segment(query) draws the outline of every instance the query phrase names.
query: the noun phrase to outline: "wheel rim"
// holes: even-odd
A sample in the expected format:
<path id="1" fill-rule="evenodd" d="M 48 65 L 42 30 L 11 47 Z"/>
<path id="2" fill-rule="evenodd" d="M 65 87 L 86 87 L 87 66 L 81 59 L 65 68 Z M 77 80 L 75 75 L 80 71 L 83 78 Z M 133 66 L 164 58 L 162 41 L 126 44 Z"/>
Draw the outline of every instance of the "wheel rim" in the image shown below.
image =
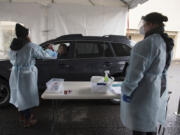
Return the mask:
<path id="1" fill-rule="evenodd" d="M 9 91 L 8 87 L 2 84 L 0 84 L 0 104 L 2 104 L 6 102 L 9 98 Z"/>

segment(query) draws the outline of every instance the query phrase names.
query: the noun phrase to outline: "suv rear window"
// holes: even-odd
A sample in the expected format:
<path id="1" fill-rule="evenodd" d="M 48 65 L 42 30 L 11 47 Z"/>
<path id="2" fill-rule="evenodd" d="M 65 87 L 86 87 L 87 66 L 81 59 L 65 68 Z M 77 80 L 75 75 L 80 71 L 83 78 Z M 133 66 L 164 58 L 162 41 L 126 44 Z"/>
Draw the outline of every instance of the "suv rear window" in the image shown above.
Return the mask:
<path id="1" fill-rule="evenodd" d="M 112 46 L 117 57 L 118 56 L 130 56 L 131 48 L 129 46 L 117 43 L 112 43 Z"/>

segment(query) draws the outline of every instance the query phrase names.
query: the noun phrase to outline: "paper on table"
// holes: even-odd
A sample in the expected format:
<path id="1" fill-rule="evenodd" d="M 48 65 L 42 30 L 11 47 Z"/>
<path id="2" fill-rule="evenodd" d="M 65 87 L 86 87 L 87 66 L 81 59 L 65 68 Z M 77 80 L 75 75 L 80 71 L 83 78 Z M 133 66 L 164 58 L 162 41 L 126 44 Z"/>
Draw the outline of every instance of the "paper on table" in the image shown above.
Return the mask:
<path id="1" fill-rule="evenodd" d="M 121 83 L 113 83 L 110 89 L 114 94 L 120 95 L 121 93 Z"/>

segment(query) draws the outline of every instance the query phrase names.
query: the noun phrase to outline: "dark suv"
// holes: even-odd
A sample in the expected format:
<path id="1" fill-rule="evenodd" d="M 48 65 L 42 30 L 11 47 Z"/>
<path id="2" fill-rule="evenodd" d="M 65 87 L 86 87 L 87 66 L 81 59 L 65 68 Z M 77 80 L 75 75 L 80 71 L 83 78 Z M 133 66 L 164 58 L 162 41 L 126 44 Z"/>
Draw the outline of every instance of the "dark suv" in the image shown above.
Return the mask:
<path id="1" fill-rule="evenodd" d="M 41 59 L 37 60 L 36 65 L 38 68 L 38 87 L 43 90 L 46 88 L 45 83 L 52 78 L 63 78 L 67 81 L 89 81 L 92 76 L 97 75 L 104 76 L 104 71 L 109 69 L 111 75 L 115 77 L 115 80 L 119 81 L 124 79 L 125 73 L 127 67 L 131 49 L 130 45 L 130 41 L 124 36 L 116 36 L 112 35 L 99 37 L 97 36 L 83 36 L 80 34 L 75 34 L 71 35 L 65 35 L 45 42 L 40 44 L 45 50 L 49 44 L 53 44 L 56 51 L 58 46 L 62 44 L 66 45 L 68 49 L 67 56 L 66 58 L 54 59 L 49 60 L 47 59 L 43 60 Z M 0 63 L 0 106 L 6 105 L 8 103 L 10 94 L 9 89 L 9 85 L 8 81 L 10 76 L 11 65 L 9 60 L 1 60 Z"/>

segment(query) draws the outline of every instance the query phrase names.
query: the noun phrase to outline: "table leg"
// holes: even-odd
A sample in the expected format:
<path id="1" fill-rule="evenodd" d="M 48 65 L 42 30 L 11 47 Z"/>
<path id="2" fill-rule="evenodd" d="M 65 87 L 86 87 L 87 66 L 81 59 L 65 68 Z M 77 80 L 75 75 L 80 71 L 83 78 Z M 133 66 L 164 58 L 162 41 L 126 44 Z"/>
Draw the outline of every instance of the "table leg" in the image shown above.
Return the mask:
<path id="1" fill-rule="evenodd" d="M 57 101 L 53 100 L 50 102 L 52 102 L 51 109 L 51 114 L 50 112 L 51 116 L 51 121 L 52 119 L 51 128 L 51 135 L 54 135 L 55 123 L 55 112 L 54 114 L 55 108 L 55 102 Z"/>

